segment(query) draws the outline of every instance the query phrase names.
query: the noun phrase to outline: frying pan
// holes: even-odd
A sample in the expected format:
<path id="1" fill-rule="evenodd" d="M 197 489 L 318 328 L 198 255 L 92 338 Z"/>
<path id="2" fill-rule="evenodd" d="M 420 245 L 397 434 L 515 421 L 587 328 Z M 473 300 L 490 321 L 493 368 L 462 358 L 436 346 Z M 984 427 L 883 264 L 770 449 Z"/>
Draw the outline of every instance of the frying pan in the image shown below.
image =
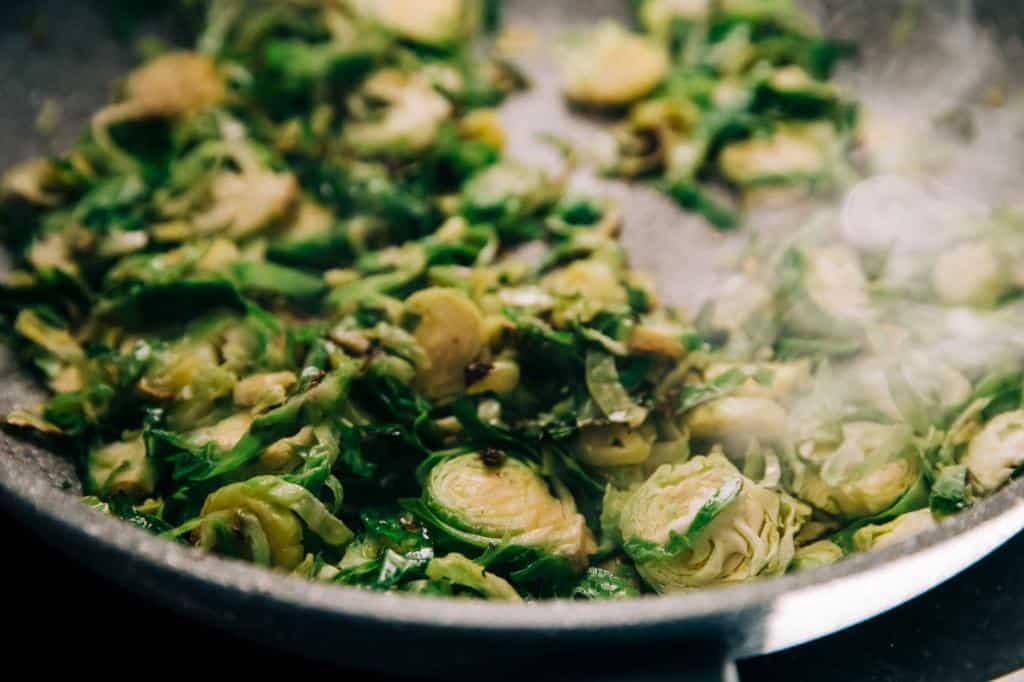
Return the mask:
<path id="1" fill-rule="evenodd" d="M 0 434 L 0 504 L 83 565 L 149 598 L 242 635 L 311 656 L 368 669 L 446 679 L 546 678 L 604 680 L 734 679 L 730 661 L 791 646 L 831 633 L 899 605 L 965 569 L 1024 528 L 1024 480 L 903 544 L 806 573 L 683 594 L 604 603 L 558 602 L 518 605 L 439 600 L 314 584 L 208 555 L 152 536 L 76 502 L 80 487 L 73 465 L 58 454 Z M 0 10 L 0 165 L 68 146 L 91 111 L 108 98 L 110 81 L 132 65 L 130 50 L 111 39 L 105 23 L 83 2 L 8 0 Z M 914 106 L 977 96 L 979 88 L 1010 78 L 1019 47 L 999 36 L 1020 34 L 1024 9 L 1014 2 L 911 2 L 923 15 L 908 39 L 897 46 L 888 39 L 905 6 L 899 2 L 845 0 L 817 6 L 829 31 L 858 40 L 863 47 L 862 64 L 847 77 L 889 99 L 893 109 L 906 112 Z M 597 124 L 562 108 L 547 46 L 570 26 L 624 13 L 625 0 L 506 0 L 507 21 L 531 28 L 538 44 L 522 58 L 535 87 L 503 108 L 514 153 L 541 163 L 551 162 L 551 153 L 536 141 L 536 132 L 552 130 L 586 144 Z M 726 250 L 743 238 L 716 234 L 651 191 L 584 177 L 577 181 L 620 197 L 626 218 L 625 242 L 637 266 L 653 273 L 672 302 L 691 303 L 714 286 L 714 249 Z M 964 160 L 945 185 L 987 202 L 1011 199 L 1021 159 L 1009 152 L 999 159 Z M 0 354 L 0 412 L 38 401 L 43 395 L 5 349 Z M 35 132 L 41 104 L 58 101 L 61 125 L 44 135 Z M 1017 134 L 997 115 L 989 126 L 998 146 Z M 793 214 L 773 219 L 788 224 Z"/>

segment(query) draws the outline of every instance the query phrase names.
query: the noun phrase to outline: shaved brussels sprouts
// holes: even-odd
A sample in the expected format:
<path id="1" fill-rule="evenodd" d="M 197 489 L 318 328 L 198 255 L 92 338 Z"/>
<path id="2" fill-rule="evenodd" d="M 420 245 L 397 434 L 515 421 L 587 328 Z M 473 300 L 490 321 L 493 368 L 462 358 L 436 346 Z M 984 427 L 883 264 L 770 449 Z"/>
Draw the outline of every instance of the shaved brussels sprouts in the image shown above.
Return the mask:
<path id="1" fill-rule="evenodd" d="M 807 517 L 807 510 L 794 500 L 758 486 L 744 477 L 724 457 L 713 455 L 708 457 L 697 457 L 682 465 L 661 467 L 631 495 L 621 511 L 620 528 L 626 551 L 635 561 L 642 578 L 658 592 L 669 592 L 784 573 L 794 555 L 794 535 Z"/>
<path id="2" fill-rule="evenodd" d="M 625 177 L 655 177 L 657 185 L 682 208 L 699 213 L 718 229 L 732 229 L 741 221 L 737 204 L 754 204 L 766 197 L 799 196 L 809 191 L 829 191 L 857 179 L 849 158 L 858 118 L 857 106 L 829 79 L 837 61 L 853 53 L 850 46 L 823 38 L 814 19 L 790 2 L 711 2 L 707 0 L 638 0 L 632 4 L 645 34 L 637 36 L 612 23 L 602 24 L 568 50 L 564 88 L 567 99 L 591 106 L 618 107 L 623 109 L 599 155 L 603 170 Z M 783 193 L 773 188 L 785 185 L 805 190 Z M 724 180 L 727 187 L 715 186 L 715 180 Z"/>
<path id="3" fill-rule="evenodd" d="M 444 459 L 430 470 L 425 481 L 424 500 L 426 506 L 444 522 L 455 537 L 469 544 L 482 547 L 495 542 L 503 542 L 541 549 L 569 560 L 578 566 L 586 564 L 586 558 L 596 550 L 594 539 L 583 517 L 576 510 L 574 501 L 566 491 L 554 496 L 543 478 L 528 465 L 512 457 L 500 457 L 496 465 L 488 453 L 472 453 Z"/>
<path id="4" fill-rule="evenodd" d="M 568 49 L 563 66 L 563 87 L 568 98 L 581 104 L 602 107 L 624 106 L 650 93 L 666 76 L 668 69 L 668 58 L 663 48 L 645 37 L 630 32 L 615 22 L 605 22 L 584 36 Z"/>
<path id="5" fill-rule="evenodd" d="M 480 0 L 294 0 L 289 2 L 217 0 L 198 29 L 196 52 L 171 52 L 135 70 L 70 152 L 14 167 L 0 183 L 0 231 L 13 268 L 0 284 L 0 324 L 13 351 L 53 392 L 44 403 L 6 415 L 3 426 L 50 442 L 82 471 L 87 504 L 138 527 L 311 580 L 383 591 L 511 601 L 620 598 L 730 583 L 825 565 L 855 551 L 886 546 L 986 497 L 1024 470 L 1024 368 L 1018 346 L 1024 219 L 1008 210 L 957 225 L 944 214 L 927 240 L 863 238 L 857 219 L 824 211 L 804 227 L 729 246 L 720 288 L 671 292 L 706 303 L 695 318 L 666 302 L 651 278 L 629 264 L 619 200 L 576 194 L 576 155 L 559 141 L 566 167 L 555 171 L 515 160 L 499 103 L 525 82 L 494 41 L 473 39 L 495 28 L 497 4 Z M 722 229 L 739 224 L 739 209 L 762 199 L 840 189 L 857 177 L 850 152 L 860 152 L 857 105 L 829 77 L 849 47 L 829 40 L 791 0 L 639 0 L 633 4 L 642 34 L 608 22 L 566 41 L 565 97 L 612 122 L 591 150 L 609 174 L 644 180 Z"/>
<path id="6" fill-rule="evenodd" d="M 125 495 L 133 499 L 139 500 L 151 496 L 155 492 L 157 475 L 154 465 L 147 456 L 145 442 L 139 437 L 129 441 L 113 443 L 92 449 L 89 454 L 87 465 L 86 480 L 87 488 L 93 493 L 103 496 Z"/>

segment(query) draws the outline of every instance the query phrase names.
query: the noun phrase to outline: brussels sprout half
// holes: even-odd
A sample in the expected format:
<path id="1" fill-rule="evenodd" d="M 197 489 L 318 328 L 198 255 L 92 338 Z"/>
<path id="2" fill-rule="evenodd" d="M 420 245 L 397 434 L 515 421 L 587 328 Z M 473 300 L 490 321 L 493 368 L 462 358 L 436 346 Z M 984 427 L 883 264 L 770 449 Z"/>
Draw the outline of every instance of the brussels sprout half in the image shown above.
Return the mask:
<path id="1" fill-rule="evenodd" d="M 566 490 L 554 495 L 547 482 L 527 464 L 513 457 L 503 456 L 497 461 L 485 454 L 471 453 L 442 459 L 425 474 L 423 503 L 445 525 L 445 529 L 460 542 L 482 548 L 499 543 L 535 548 L 566 558 L 576 566 L 585 565 L 587 557 L 596 550 L 596 544 L 583 516 L 578 513 L 574 501 Z"/>
<path id="2" fill-rule="evenodd" d="M 799 446 L 800 456 L 814 465 L 795 484 L 795 493 L 821 510 L 848 519 L 854 519 L 873 516 L 890 508 L 918 485 L 922 476 L 918 453 L 914 445 L 911 431 L 906 425 L 863 422 L 851 422 L 841 425 L 841 436 L 838 443 L 818 444 L 807 442 Z"/>
<path id="3" fill-rule="evenodd" d="M 778 575 L 786 571 L 795 552 L 794 536 L 809 514 L 807 507 L 786 496 L 760 487 L 742 475 L 730 462 L 719 454 L 706 457 L 696 457 L 682 465 L 667 465 L 660 468 L 629 497 L 621 511 L 619 525 L 626 551 L 634 560 L 643 579 L 657 592 L 671 592 L 719 583 L 744 580 L 764 575 Z"/>

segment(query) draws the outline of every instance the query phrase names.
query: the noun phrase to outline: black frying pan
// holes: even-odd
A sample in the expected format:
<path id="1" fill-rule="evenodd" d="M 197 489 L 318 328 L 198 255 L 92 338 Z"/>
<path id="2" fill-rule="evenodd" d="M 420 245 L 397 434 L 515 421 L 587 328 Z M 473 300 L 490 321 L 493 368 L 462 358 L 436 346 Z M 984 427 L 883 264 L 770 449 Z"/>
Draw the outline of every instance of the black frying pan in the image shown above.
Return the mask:
<path id="1" fill-rule="evenodd" d="M 851 558 L 833 566 L 806 573 L 694 593 L 610 603 L 550 603 L 518 605 L 436 600 L 313 584 L 211 556 L 151 536 L 79 504 L 73 495 L 80 490 L 72 465 L 55 454 L 0 434 L 0 502 L 13 514 L 75 558 L 114 581 L 189 614 L 247 636 L 308 655 L 390 672 L 464 679 L 543 678 L 558 666 L 558 676 L 594 680 L 718 679 L 731 674 L 731 659 L 782 649 L 836 631 L 902 603 L 963 570 L 1024 528 L 1024 480 L 968 511 L 899 546 Z M 108 98 L 110 81 L 132 65 L 130 50 L 112 40 L 107 25 L 83 2 L 8 0 L 0 10 L 0 165 L 68 145 L 90 112 Z M 989 84 L 1012 77 L 1018 47 L 998 37 L 1020 33 L 1024 6 L 1015 2 L 978 2 L 979 31 L 966 19 L 969 2 L 914 2 L 924 11 L 919 29 L 896 47 L 888 40 L 904 2 L 876 0 L 823 3 L 826 26 L 864 45 L 864 64 L 852 78 L 898 111 L 912 111 L 924 102 L 954 105 L 959 97 L 968 102 Z M 604 188 L 623 199 L 627 226 L 624 239 L 639 267 L 653 272 L 670 300 L 683 303 L 697 300 L 715 283 L 711 247 L 727 247 L 741 237 L 721 237 L 650 191 L 613 184 Z M 558 101 L 549 52 L 540 48 L 523 57 L 536 85 L 530 93 L 506 105 L 505 116 L 516 153 L 544 163 L 545 150 L 533 139 L 536 131 L 553 130 L 586 142 L 595 125 L 568 113 Z M 508 20 L 536 29 L 542 48 L 569 25 L 624 12 L 625 0 L 506 0 Z M 995 158 L 968 159 L 945 180 L 985 202 L 1011 199 L 1022 159 L 1012 155 Z M 0 350 L 0 412 L 40 399 L 41 390 L 19 371 L 9 353 Z M 60 103 L 61 126 L 44 136 L 36 130 L 40 106 L 50 98 Z M 994 126 L 1006 125 L 1005 117 L 993 116 Z"/>

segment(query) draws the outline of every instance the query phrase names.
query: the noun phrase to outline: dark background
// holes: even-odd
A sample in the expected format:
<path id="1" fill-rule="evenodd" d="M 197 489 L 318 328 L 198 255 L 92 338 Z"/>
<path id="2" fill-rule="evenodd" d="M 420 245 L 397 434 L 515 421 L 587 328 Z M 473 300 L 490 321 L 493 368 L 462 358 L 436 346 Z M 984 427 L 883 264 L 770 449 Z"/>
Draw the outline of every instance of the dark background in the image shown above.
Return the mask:
<path id="1" fill-rule="evenodd" d="M 5 593 L 4 663 L 8 670 L 42 670 L 49 676 L 77 677 L 87 671 L 147 676 L 156 673 L 182 679 L 223 674 L 239 679 L 262 679 L 279 672 L 298 680 L 364 680 L 372 682 L 413 682 L 405 678 L 383 677 L 319 664 L 245 642 L 151 604 L 97 575 L 51 547 L 8 516 L 0 515 L 0 532 L 5 548 L 0 565 L 0 581 Z M 866 623 L 802 647 L 739 663 L 741 680 L 826 680 L 833 682 L 988 680 L 1024 666 L 1024 533 L 966 572 L 918 599 Z M 54 655 L 40 658 L 40 644 Z"/>

